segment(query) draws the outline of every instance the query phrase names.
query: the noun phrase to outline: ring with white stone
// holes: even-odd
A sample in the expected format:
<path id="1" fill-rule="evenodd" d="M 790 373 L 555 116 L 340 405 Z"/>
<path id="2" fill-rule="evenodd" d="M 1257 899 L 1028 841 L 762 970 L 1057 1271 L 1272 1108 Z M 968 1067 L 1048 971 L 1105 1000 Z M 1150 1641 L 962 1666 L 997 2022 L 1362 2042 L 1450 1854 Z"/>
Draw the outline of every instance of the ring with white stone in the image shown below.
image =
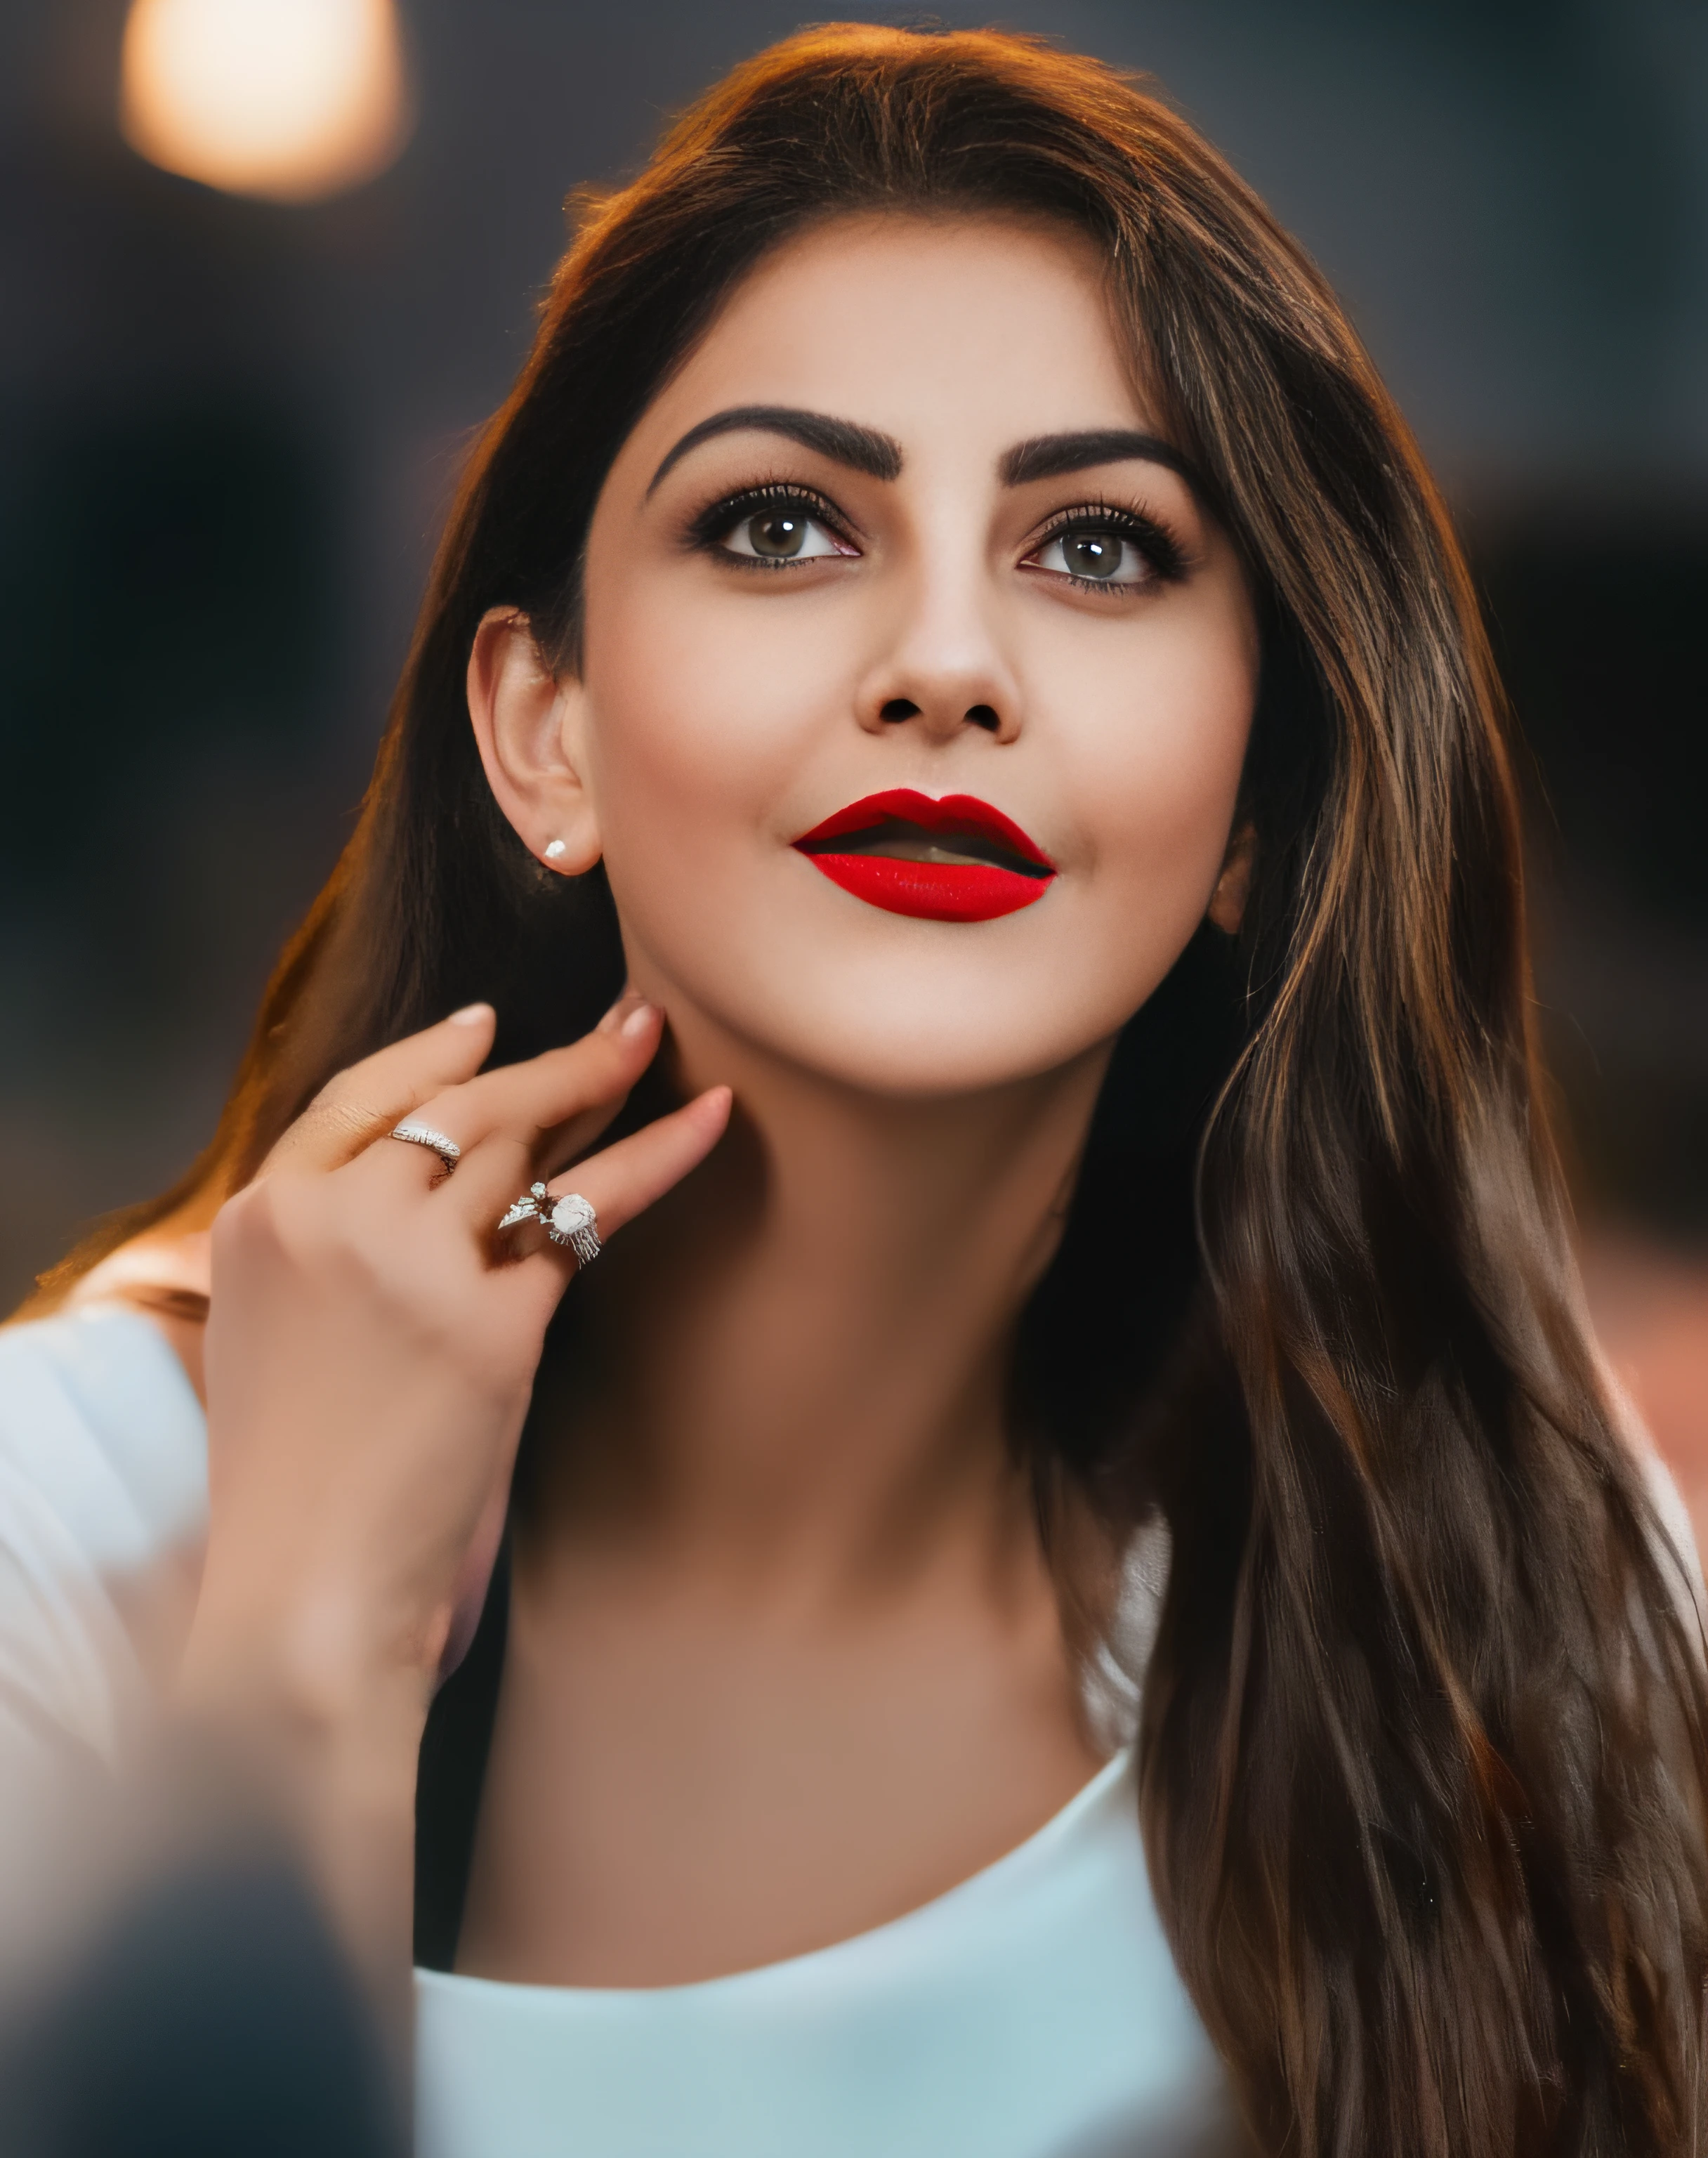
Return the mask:
<path id="1" fill-rule="evenodd" d="M 457 1143 L 436 1128 L 410 1120 L 406 1120 L 393 1128 L 389 1136 L 395 1139 L 427 1148 L 438 1156 L 447 1173 L 453 1169 L 460 1159 L 461 1149 Z"/>
<path id="2" fill-rule="evenodd" d="M 501 1232 L 528 1221 L 538 1221 L 551 1241 L 572 1251 L 581 1267 L 591 1264 L 599 1255 L 602 1246 L 597 1232 L 596 1209 L 581 1195 L 570 1193 L 553 1200 L 544 1182 L 536 1182 L 509 1207 L 497 1226 Z"/>

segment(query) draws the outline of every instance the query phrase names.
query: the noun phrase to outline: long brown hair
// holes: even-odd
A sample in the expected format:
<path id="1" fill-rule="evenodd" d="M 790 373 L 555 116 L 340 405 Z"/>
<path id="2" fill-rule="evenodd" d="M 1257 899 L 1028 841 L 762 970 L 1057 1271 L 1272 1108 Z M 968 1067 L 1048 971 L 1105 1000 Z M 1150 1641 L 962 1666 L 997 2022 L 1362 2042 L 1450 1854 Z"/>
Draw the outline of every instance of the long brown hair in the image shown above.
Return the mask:
<path id="1" fill-rule="evenodd" d="M 1140 1732 L 1143 1822 L 1158 1898 L 1181 1969 L 1266 2145 L 1303 2154 L 1668 2153 L 1695 2147 L 1707 2117 L 1701 2029 L 1708 1951 L 1703 1680 L 1686 1581 L 1613 1418 L 1584 1330 L 1531 1037 L 1516 816 L 1497 686 L 1459 552 L 1412 442 L 1321 276 L 1237 178 L 1164 103 L 1098 65 L 1010 36 L 835 27 L 797 36 L 739 69 L 676 124 L 633 185 L 585 204 L 525 369 L 474 454 L 445 540 L 359 831 L 281 966 L 214 1147 L 180 1190 L 113 1224 L 105 1245 L 237 1185 L 333 1070 L 477 994 L 499 1008 L 501 1056 L 524 1055 L 584 1030 L 622 980 L 621 941 L 603 875 L 545 876 L 496 810 L 476 758 L 462 686 L 474 627 L 491 605 L 519 606 L 559 665 L 576 660 L 580 554 L 598 488 L 627 431 L 745 271 L 806 221 L 855 210 L 993 210 L 1061 219 L 1097 243 L 1135 369 L 1209 482 L 1260 599 L 1266 656 L 1245 789 L 1259 866 L 1238 948 L 1204 934 L 1122 1038 L 1061 1251 L 1016 1340 L 1013 1410 L 1045 1489 L 1067 1475 L 1114 1520 L 1160 1506 L 1174 1554 Z"/>

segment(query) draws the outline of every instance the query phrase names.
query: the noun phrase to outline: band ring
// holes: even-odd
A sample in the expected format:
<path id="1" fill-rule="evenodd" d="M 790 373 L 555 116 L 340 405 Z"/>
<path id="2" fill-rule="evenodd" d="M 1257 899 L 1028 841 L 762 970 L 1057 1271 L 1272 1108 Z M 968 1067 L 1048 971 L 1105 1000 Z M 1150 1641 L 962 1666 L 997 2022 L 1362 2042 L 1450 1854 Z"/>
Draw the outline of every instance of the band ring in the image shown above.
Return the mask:
<path id="1" fill-rule="evenodd" d="M 454 1169 L 460 1158 L 462 1149 L 453 1139 L 435 1128 L 411 1120 L 406 1120 L 394 1128 L 389 1135 L 391 1138 L 427 1148 L 437 1155 L 447 1173 Z"/>
<path id="2" fill-rule="evenodd" d="M 513 1202 L 497 1226 L 501 1233 L 527 1221 L 537 1221 L 552 1242 L 572 1250 L 580 1265 L 585 1267 L 598 1257 L 602 1247 L 596 1225 L 596 1212 L 590 1202 L 580 1194 L 570 1193 L 553 1200 L 544 1182 L 535 1182 L 528 1192 Z"/>

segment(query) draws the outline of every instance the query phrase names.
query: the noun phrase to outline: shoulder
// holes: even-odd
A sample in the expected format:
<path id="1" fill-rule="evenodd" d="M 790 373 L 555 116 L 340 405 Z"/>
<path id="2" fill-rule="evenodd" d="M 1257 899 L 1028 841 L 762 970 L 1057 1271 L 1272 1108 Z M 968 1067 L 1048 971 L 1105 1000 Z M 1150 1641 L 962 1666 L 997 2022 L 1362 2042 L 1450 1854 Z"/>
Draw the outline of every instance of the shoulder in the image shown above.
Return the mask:
<path id="1" fill-rule="evenodd" d="M 146 1563 L 163 1548 L 199 1531 L 205 1509 L 206 1453 L 204 1414 L 179 1359 L 152 1319 L 121 1303 L 96 1302 L 0 1330 L 0 1475 L 12 1495 L 27 1492 L 37 1505 L 49 1510 L 91 1567 L 122 1571 Z"/>
<path id="2" fill-rule="evenodd" d="M 13 1739 L 68 1738 L 105 1755 L 117 1745 L 129 1700 L 146 1686 L 134 1620 L 149 1601 L 151 1580 L 180 1551 L 199 1545 L 207 1507 L 205 1428 L 202 1410 L 178 1357 L 152 1319 L 122 1303 L 84 1303 L 47 1318 L 0 1329 L 0 1724 Z"/>

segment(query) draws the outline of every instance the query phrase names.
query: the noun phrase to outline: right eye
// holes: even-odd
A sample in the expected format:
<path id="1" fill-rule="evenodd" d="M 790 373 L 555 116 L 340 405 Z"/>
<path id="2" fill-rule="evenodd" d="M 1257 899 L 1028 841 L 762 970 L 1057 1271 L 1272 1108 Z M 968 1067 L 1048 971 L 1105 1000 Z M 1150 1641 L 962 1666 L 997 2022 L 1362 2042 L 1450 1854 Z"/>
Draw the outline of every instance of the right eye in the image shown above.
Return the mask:
<path id="1" fill-rule="evenodd" d="M 718 544 L 727 553 L 742 560 L 779 566 L 806 559 L 851 555 L 856 551 L 833 533 L 812 504 L 803 499 L 769 503 L 740 514 L 719 536 Z"/>

